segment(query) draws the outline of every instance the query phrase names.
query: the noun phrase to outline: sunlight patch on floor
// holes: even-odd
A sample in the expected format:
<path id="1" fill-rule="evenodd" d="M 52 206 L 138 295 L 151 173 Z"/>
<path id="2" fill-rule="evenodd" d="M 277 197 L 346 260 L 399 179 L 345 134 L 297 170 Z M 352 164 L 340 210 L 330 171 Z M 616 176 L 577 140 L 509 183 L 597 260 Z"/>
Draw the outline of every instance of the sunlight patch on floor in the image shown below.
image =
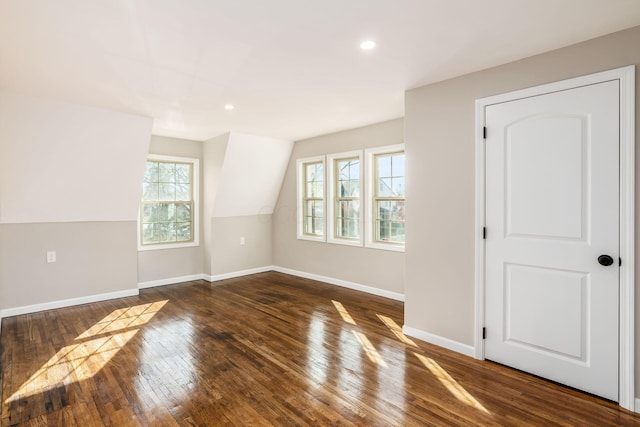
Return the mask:
<path id="1" fill-rule="evenodd" d="M 414 347 L 418 347 L 416 343 L 405 335 L 404 334 L 401 327 L 392 319 L 390 317 L 378 314 L 377 313 L 378 318 L 384 323 L 399 340 L 406 344 L 410 345 Z"/>
<path id="2" fill-rule="evenodd" d="M 387 368 L 388 366 L 370 341 L 365 334 L 356 331 L 352 331 L 370 360 L 380 366 Z"/>
<path id="3" fill-rule="evenodd" d="M 115 310 L 110 314 L 77 337 L 76 339 L 80 339 L 89 338 L 98 335 L 135 327 L 145 324 L 169 301 L 164 300 L 148 304 L 144 304 L 126 308 Z"/>
<path id="4" fill-rule="evenodd" d="M 102 369 L 139 331 L 138 327 L 148 322 L 169 300 L 165 300 L 154 303 L 135 306 L 116 310 L 76 338 L 80 342 L 63 347 L 41 367 L 14 393 L 4 402 L 6 403 L 58 387 L 85 380 L 92 377 Z"/>
<path id="5" fill-rule="evenodd" d="M 488 410 L 481 404 L 469 393 L 454 379 L 434 360 L 417 353 L 413 353 L 431 372 L 449 391 L 453 395 L 460 401 L 485 413 L 490 414 Z"/>
<path id="6" fill-rule="evenodd" d="M 349 313 L 340 302 L 333 300 L 332 301 L 332 302 L 338 312 L 341 316 L 344 321 L 352 325 L 356 325 L 356 323 L 353 319 Z"/>

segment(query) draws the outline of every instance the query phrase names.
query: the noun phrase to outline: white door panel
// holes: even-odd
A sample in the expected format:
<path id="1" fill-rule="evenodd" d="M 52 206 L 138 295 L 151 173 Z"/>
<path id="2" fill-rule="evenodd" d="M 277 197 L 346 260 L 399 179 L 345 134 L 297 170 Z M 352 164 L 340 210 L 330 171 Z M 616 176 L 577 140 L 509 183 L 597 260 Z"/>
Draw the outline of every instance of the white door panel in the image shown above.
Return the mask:
<path id="1" fill-rule="evenodd" d="M 619 82 L 612 81 L 488 106 L 485 110 L 486 134 L 486 290 L 485 323 L 487 330 L 485 357 L 613 400 L 618 399 L 618 321 L 619 133 L 618 126 Z M 608 268 L 599 264 L 596 258 L 603 254 L 609 254 L 616 262 Z"/>

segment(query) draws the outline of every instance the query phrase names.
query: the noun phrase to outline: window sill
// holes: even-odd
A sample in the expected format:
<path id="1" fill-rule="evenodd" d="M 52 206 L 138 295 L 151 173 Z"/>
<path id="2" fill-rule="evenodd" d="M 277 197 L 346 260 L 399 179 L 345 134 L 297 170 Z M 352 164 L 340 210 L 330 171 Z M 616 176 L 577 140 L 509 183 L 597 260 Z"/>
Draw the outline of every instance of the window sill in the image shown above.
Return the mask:
<path id="1" fill-rule="evenodd" d="M 316 236 L 310 235 L 298 234 L 297 237 L 298 240 L 303 240 L 319 242 L 326 242 L 326 240 L 325 236 Z"/>
<path id="2" fill-rule="evenodd" d="M 376 249 L 396 252 L 400 252 L 404 253 L 405 251 L 405 246 L 403 245 L 390 244 L 371 242 L 367 242 L 365 245 L 366 248 Z"/>
<path id="3" fill-rule="evenodd" d="M 176 243 L 167 244 L 147 245 L 138 245 L 138 252 L 145 251 L 151 251 L 169 249 L 176 249 L 194 247 L 199 247 L 199 241 L 192 241 L 194 242 Z"/>

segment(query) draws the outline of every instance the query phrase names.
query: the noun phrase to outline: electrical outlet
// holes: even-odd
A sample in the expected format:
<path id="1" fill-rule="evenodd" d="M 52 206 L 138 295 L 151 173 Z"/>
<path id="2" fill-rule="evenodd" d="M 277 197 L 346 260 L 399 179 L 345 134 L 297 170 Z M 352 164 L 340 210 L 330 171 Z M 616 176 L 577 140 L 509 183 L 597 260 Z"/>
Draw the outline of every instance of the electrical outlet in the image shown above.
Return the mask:
<path id="1" fill-rule="evenodd" d="M 48 251 L 47 254 L 47 263 L 55 263 L 56 261 L 56 252 L 54 251 Z"/>
<path id="2" fill-rule="evenodd" d="M 245 237 L 240 237 L 240 245 L 245 245 L 246 241 L 245 242 Z"/>

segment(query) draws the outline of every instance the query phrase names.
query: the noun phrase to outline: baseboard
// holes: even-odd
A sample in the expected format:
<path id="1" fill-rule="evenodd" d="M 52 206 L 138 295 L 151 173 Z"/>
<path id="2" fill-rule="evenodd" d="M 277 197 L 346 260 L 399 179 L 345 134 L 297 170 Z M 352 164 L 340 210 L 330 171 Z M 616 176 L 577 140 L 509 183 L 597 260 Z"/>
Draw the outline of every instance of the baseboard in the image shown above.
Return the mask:
<path id="1" fill-rule="evenodd" d="M 260 273 L 266 272 L 274 270 L 274 266 L 265 266 L 261 267 L 255 268 L 250 269 L 227 273 L 215 275 L 207 276 L 209 275 L 203 275 L 204 280 L 212 282 L 234 278 L 239 277 Z"/>
<path id="2" fill-rule="evenodd" d="M 426 342 L 445 348 L 470 357 L 474 357 L 474 347 L 446 338 L 420 330 L 405 325 L 402 329 L 404 334 L 414 337 Z"/>
<path id="3" fill-rule="evenodd" d="M 149 288 L 158 286 L 162 286 L 185 282 L 197 280 L 208 280 L 208 276 L 204 274 L 196 274 L 194 275 L 182 276 L 170 278 L 151 281 L 139 282 L 138 284 L 138 288 L 141 289 Z"/>
<path id="4" fill-rule="evenodd" d="M 634 412 L 639 413 L 640 413 L 640 398 L 635 398 L 635 401 Z"/>
<path id="5" fill-rule="evenodd" d="M 25 314 L 54 309 L 102 301 L 111 299 L 122 298 L 132 296 L 137 296 L 140 290 L 136 289 L 131 289 L 107 293 L 92 295 L 81 297 L 55 301 L 44 303 L 5 309 L 1 310 L 0 317 L 7 317 Z"/>
<path id="6" fill-rule="evenodd" d="M 282 273 L 319 281 L 367 293 L 399 301 L 404 301 L 404 295 L 402 294 L 377 288 L 343 280 L 295 270 L 277 266 L 273 266 L 272 270 Z"/>

